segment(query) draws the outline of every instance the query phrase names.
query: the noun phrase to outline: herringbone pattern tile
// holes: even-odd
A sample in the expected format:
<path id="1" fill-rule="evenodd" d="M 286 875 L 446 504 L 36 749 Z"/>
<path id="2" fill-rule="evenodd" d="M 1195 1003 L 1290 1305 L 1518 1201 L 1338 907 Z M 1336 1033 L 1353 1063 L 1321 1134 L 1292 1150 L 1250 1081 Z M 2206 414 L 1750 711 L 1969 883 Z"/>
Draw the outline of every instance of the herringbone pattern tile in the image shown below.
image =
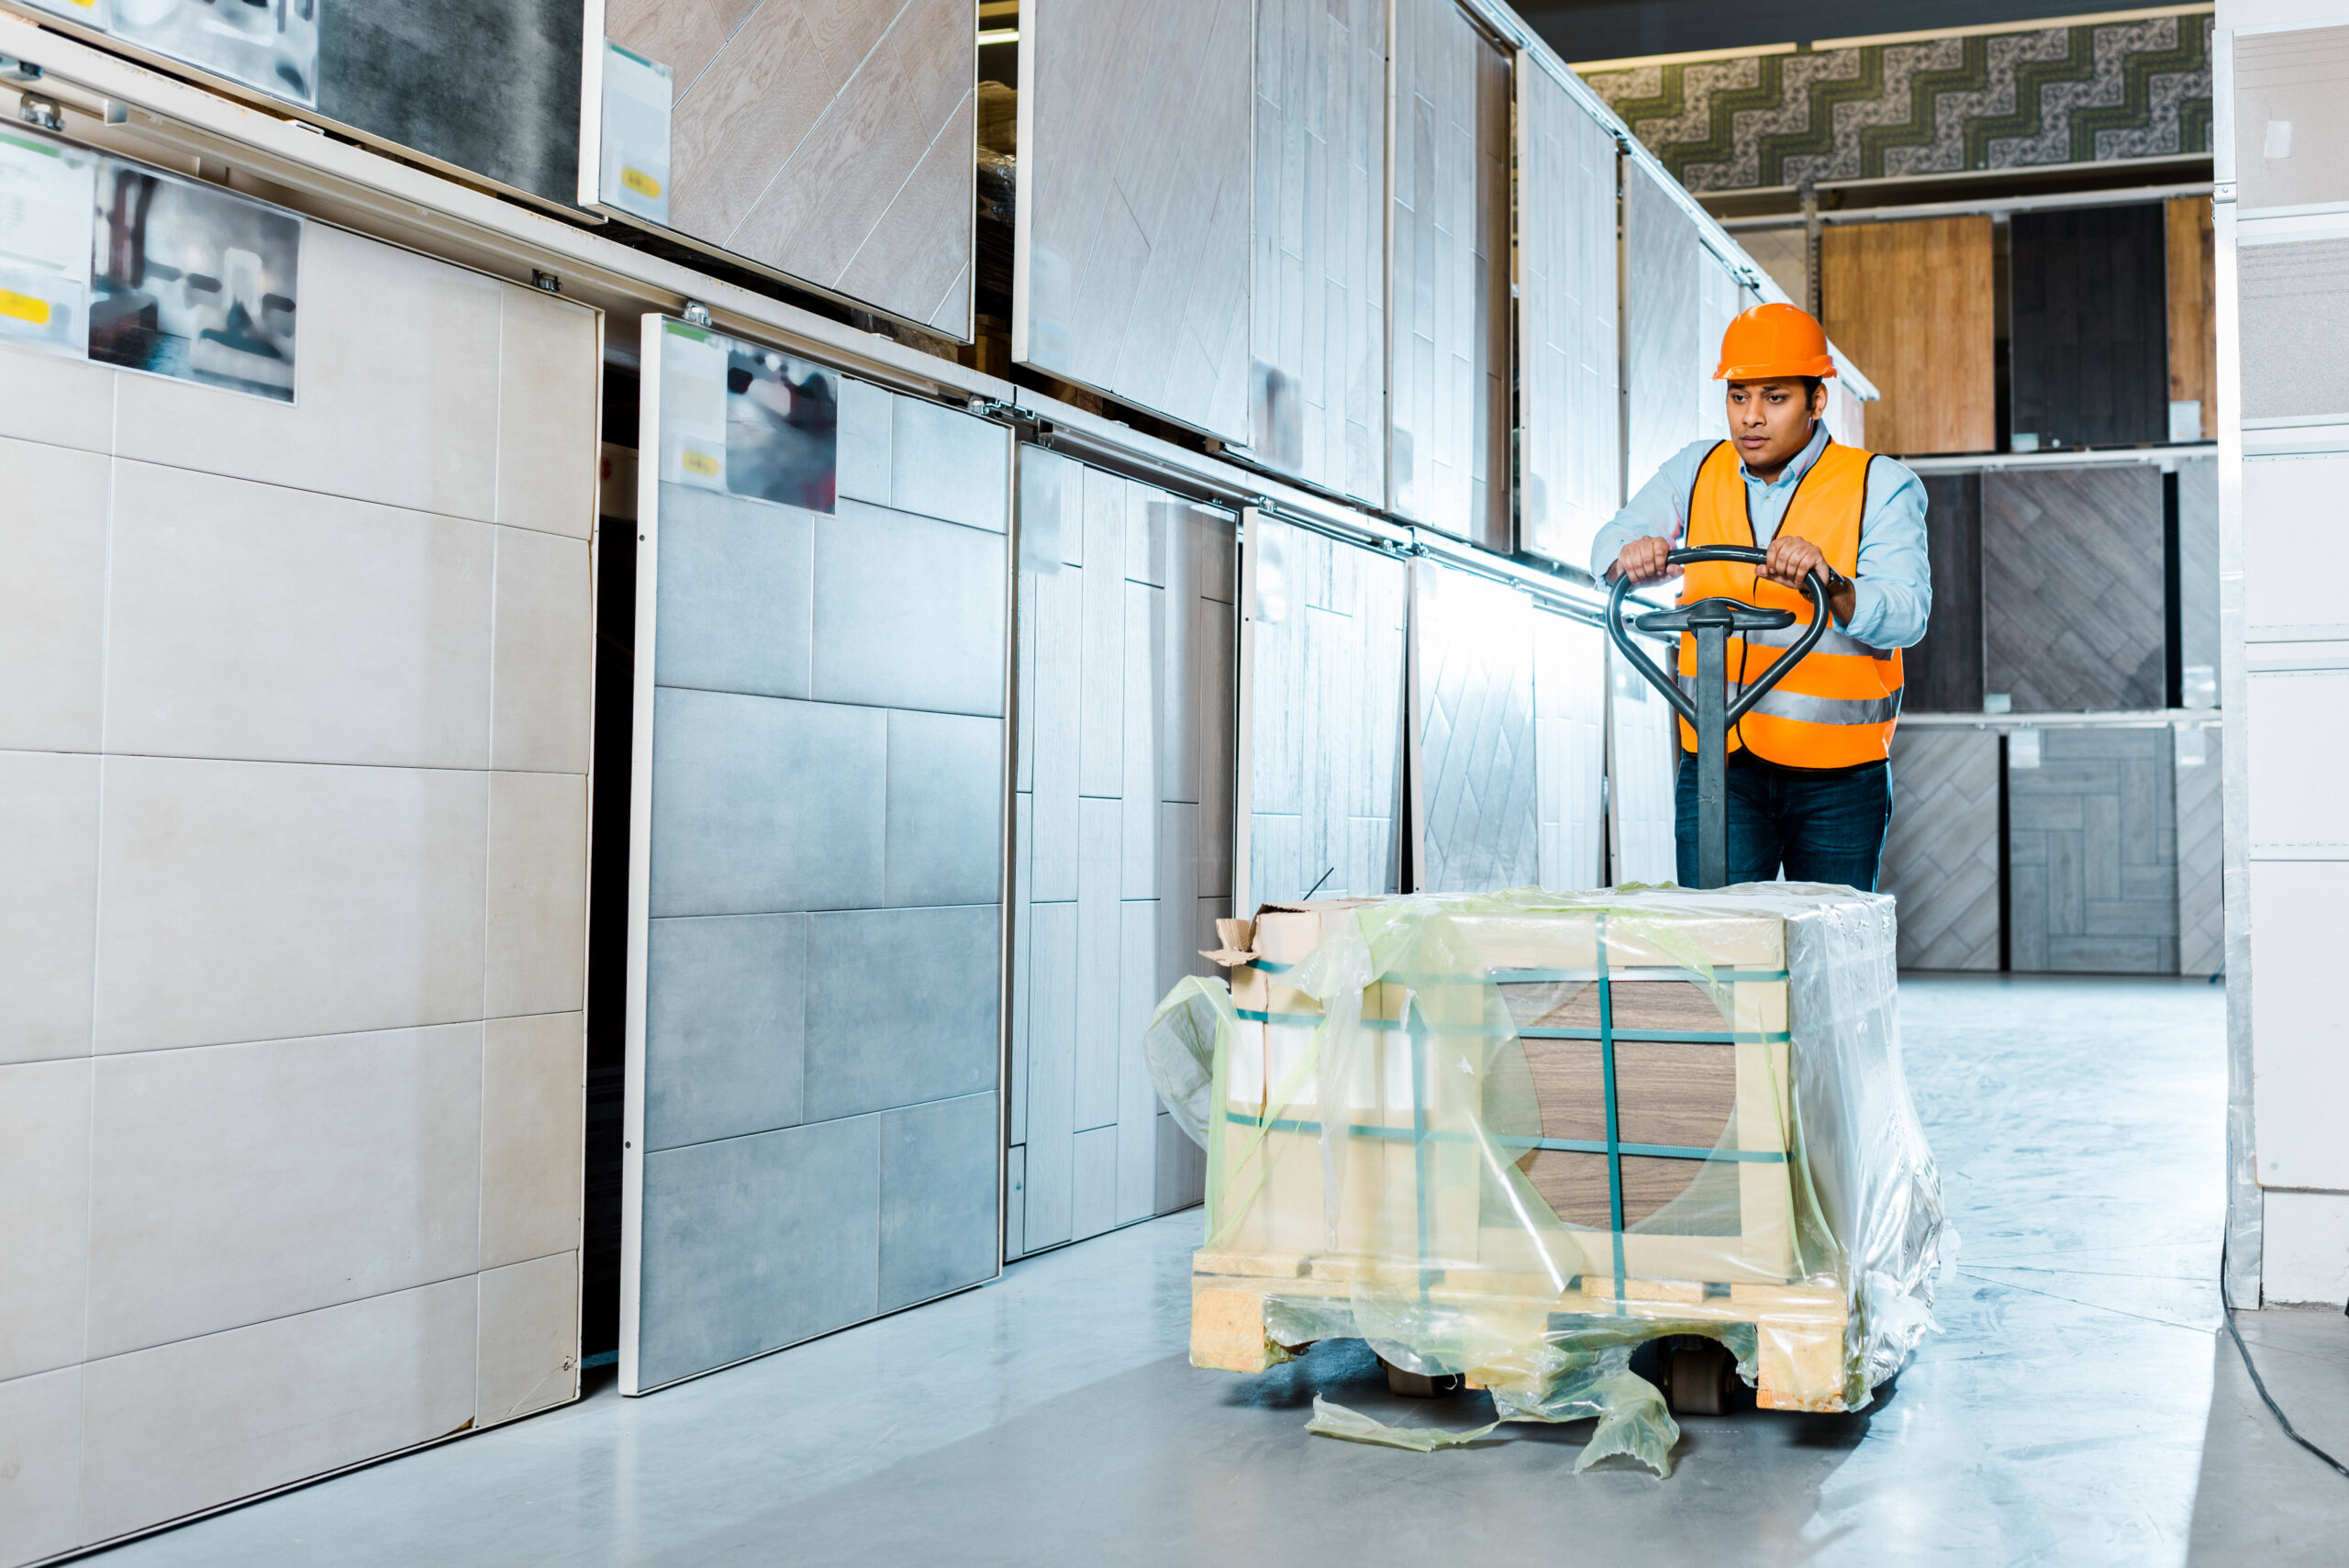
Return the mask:
<path id="1" fill-rule="evenodd" d="M 2181 747 L 2176 775 L 2177 835 L 2178 973 L 2189 975 L 2216 974 L 2224 972 L 2224 912 L 2222 904 L 2221 731 L 2214 726 L 2201 730 L 2201 762 L 2188 762 L 2193 751 L 2190 736 Z"/>
<path id="2" fill-rule="evenodd" d="M 1909 729 L 1897 732 L 1891 748 L 1895 803 L 1878 885 L 1898 899 L 1898 962 L 1904 969 L 1996 971 L 1999 967 L 1998 795 L 1998 741 L 1996 734 L 1978 730 Z"/>
<path id="3" fill-rule="evenodd" d="M 2015 712 L 2162 707 L 2165 697 L 2163 481 L 2155 466 L 2132 464 L 2074 468 L 2034 468 L 1989 473 L 1983 478 L 1982 550 L 1987 692 L 2010 694 Z"/>
<path id="4" fill-rule="evenodd" d="M 2010 767 L 2009 773 L 2010 967 L 2017 972 L 2177 973 L 2178 898 L 2174 744 L 2171 729 L 2162 728 L 2053 728 L 2042 731 L 2038 767 Z"/>

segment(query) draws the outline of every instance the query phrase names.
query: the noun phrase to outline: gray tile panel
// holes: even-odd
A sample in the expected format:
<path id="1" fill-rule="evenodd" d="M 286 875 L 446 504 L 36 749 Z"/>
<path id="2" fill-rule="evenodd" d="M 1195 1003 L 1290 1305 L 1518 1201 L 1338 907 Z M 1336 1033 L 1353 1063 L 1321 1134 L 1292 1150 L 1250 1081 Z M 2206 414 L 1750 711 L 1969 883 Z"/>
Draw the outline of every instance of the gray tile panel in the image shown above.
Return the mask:
<path id="1" fill-rule="evenodd" d="M 1416 728 L 1419 760 L 1415 784 L 1423 794 L 1421 887 L 1438 893 L 1489 892 L 1536 883 L 1540 876 L 1538 767 L 1533 697 L 1532 606 L 1524 593 L 1422 561 L 1413 566 Z"/>
<path id="2" fill-rule="evenodd" d="M 879 1309 L 885 1311 L 979 1283 L 995 1275 L 998 1266 L 997 1207 L 1001 1133 L 996 1095 L 987 1093 L 883 1112 L 880 1118 L 879 1248 Z"/>
<path id="3" fill-rule="evenodd" d="M 2176 773 L 2179 972 L 2189 976 L 2223 973 L 2225 925 L 2221 871 L 2222 851 L 2221 792 L 2221 733 L 2217 727 L 2200 730 L 2199 760 L 2188 762 L 2190 742 L 2182 741 Z"/>
<path id="4" fill-rule="evenodd" d="M 1012 1016 L 1009 1035 L 1009 1057 L 1004 1091 L 1008 1098 L 1008 1138 L 1012 1144 L 1025 1144 L 1027 1134 L 1029 1063 L 1033 1007 L 1034 906 L 1026 895 L 1028 848 L 1032 837 L 1033 796 L 1021 794 L 1015 798 L 1012 919 Z"/>
<path id="5" fill-rule="evenodd" d="M 1080 798 L 1077 830 L 1080 843 L 1074 1064 L 1073 1082 L 1073 1131 L 1112 1126 L 1118 1118 L 1117 1090 L 1119 918 L 1121 805 L 1118 800 Z"/>
<path id="6" fill-rule="evenodd" d="M 806 915 L 787 914 L 655 919 L 650 923 L 647 952 L 643 1140 L 650 1151 L 788 1127 L 800 1122 L 802 1110 Z"/>
<path id="7" fill-rule="evenodd" d="M 2179 613 L 2179 654 L 2182 706 L 2216 707 L 2221 635 L 2218 464 L 2214 457 L 2180 461 L 2176 467 L 2178 494 Z"/>
<path id="8" fill-rule="evenodd" d="M 1723 434 L 1720 418 L 1701 420 L 1698 396 L 1712 368 L 1699 325 L 1704 269 L 1711 265 L 1694 224 L 1641 164 L 1625 164 L 1622 207 L 1624 276 L 1638 281 L 1624 300 L 1627 445 L 1624 482 L 1627 492 L 1636 492 L 1666 459 L 1692 440 Z"/>
<path id="9" fill-rule="evenodd" d="M 882 711 L 736 695 L 662 689 L 655 696 L 652 771 L 651 911 L 654 916 L 758 913 L 877 906 L 884 895 L 885 753 L 887 716 Z"/>
<path id="10" fill-rule="evenodd" d="M 924 400 L 900 396 L 894 398 L 894 430 L 890 452 L 891 504 L 896 510 L 935 517 L 999 533 L 1007 532 L 1008 435 L 1004 426 Z"/>
<path id="11" fill-rule="evenodd" d="M 1035 607 L 1033 789 L 1038 830 L 1033 838 L 1031 896 L 1040 901 L 1074 900 L 1077 893 L 1077 841 L 1075 832 L 1079 783 L 1080 710 L 1083 673 L 1084 572 L 1074 568 L 1031 575 Z"/>
<path id="12" fill-rule="evenodd" d="M 1027 1082 L 1025 1237 L 1030 1251 L 1071 1240 L 1074 1083 L 1077 1008 L 1077 906 L 1072 901 L 1034 906 Z"/>
<path id="13" fill-rule="evenodd" d="M 643 1162 L 639 1368 L 640 1386 L 651 1386 L 821 1333 L 871 1316 L 878 1308 L 880 1118 L 864 1117 L 647 1153 Z"/>
<path id="14" fill-rule="evenodd" d="M 2349 417 L 2349 239 L 2331 239 L 2243 246 L 2238 250 L 2242 384 L 2244 418 L 2304 418 L 2312 420 Z"/>
<path id="15" fill-rule="evenodd" d="M 1204 1199 L 1205 1151 L 1163 1111 L 1153 1119 L 1160 1150 L 1158 1161 L 1158 1184 L 1155 1197 L 1156 1212 L 1163 1215 L 1195 1207 Z"/>
<path id="16" fill-rule="evenodd" d="M 1154 1123 L 1161 1106 L 1142 1055 L 1141 1041 L 1151 1016 L 1163 989 L 1160 982 L 1160 922 L 1189 929 L 1194 906 L 1172 899 L 1127 901 L 1119 907 L 1119 1006 L 1116 1029 L 1118 1140 L 1116 1219 L 1120 1225 L 1149 1218 L 1155 1212 L 1158 1146 Z"/>
<path id="17" fill-rule="evenodd" d="M 2007 470 L 1987 473 L 1982 482 L 1982 546 L 1987 692 L 2009 694 L 2015 712 L 2164 707 L 2166 690 L 2162 479 L 2151 463 Z"/>
<path id="18" fill-rule="evenodd" d="M 655 642 L 656 681 L 663 685 L 800 698 L 809 695 L 814 515 L 792 507 L 665 483 L 661 486 L 658 539 L 660 614 Z"/>
<path id="19" fill-rule="evenodd" d="M 1598 628 L 1537 608 L 1531 618 L 1540 884 L 1548 889 L 1563 891 L 1603 886 L 1604 770 L 1606 743 L 1607 650 L 1604 633 Z"/>
<path id="20" fill-rule="evenodd" d="M 837 495 L 881 506 L 891 505 L 892 438 L 897 397 L 884 388 L 843 375 L 841 380 L 836 469 Z"/>
<path id="21" fill-rule="evenodd" d="M 1078 789 L 1086 796 L 1116 797 L 1123 784 L 1125 696 L 1123 682 L 1124 626 L 1127 599 L 1123 560 L 1127 536 L 1125 515 L 1128 482 L 1089 467 L 1083 471 L 1081 520 L 1085 564 L 1082 573 L 1082 618 L 1078 697 Z"/>
<path id="22" fill-rule="evenodd" d="M 1897 731 L 1892 743 L 1894 807 L 1881 862 L 1878 887 L 1898 900 L 1898 959 L 1904 969 L 1996 971 L 2000 963 L 2000 894 L 1998 856 L 1999 737 L 1987 731 L 1911 728 Z"/>
<path id="23" fill-rule="evenodd" d="M 837 516 L 818 520 L 815 551 L 813 695 L 822 701 L 998 716 L 1003 712 L 1006 541 L 997 534 L 842 500 Z"/>
<path id="24" fill-rule="evenodd" d="M 2173 731 L 2166 726 L 2144 728 L 2047 728 L 2040 730 L 2041 765 L 2008 768 L 2010 967 L 2016 971 L 2177 973 L 2179 902 L 2176 859 L 2175 744 Z"/>
<path id="25" fill-rule="evenodd" d="M 884 903 L 893 906 L 985 904 L 999 897 L 1002 794 L 1001 719 L 952 714 L 893 711 L 887 715 Z"/>
<path id="26" fill-rule="evenodd" d="M 966 907 L 878 909 L 811 914 L 807 921 L 806 1054 L 806 1119 L 821 1120 L 993 1089 L 998 1078 L 999 914 L 996 906 Z"/>

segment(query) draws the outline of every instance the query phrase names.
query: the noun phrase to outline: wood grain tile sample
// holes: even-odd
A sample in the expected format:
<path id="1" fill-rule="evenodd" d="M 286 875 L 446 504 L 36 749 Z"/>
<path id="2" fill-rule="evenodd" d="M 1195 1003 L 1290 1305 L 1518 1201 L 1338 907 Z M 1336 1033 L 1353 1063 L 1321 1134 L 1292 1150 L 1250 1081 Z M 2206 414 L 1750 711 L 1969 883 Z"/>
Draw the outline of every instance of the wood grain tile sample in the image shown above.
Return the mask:
<path id="1" fill-rule="evenodd" d="M 2188 975 L 2219 974 L 2225 970 L 2225 915 L 2222 897 L 2221 731 L 2216 725 L 2177 736 L 2175 785 L 2176 817 L 2176 876 L 2178 901 L 2178 973 Z"/>
<path id="2" fill-rule="evenodd" d="M 1385 495 L 1386 224 L 1383 200 L 1386 124 L 1386 0 L 1260 0 L 1257 12 L 1250 351 L 1251 445 L 1258 457 L 1286 472 L 1378 506 Z"/>
<path id="3" fill-rule="evenodd" d="M 674 85 L 671 223 L 681 234 L 962 340 L 970 336 L 976 41 L 968 5 L 953 0 L 609 0 L 606 26 L 615 42 L 672 67 Z"/>
<path id="4" fill-rule="evenodd" d="M 1883 852 L 1878 889 L 1898 899 L 1898 962 L 1903 969 L 1997 971 L 2000 962 L 2000 900 L 1998 840 L 1999 737 L 1988 730 L 1908 728 L 1897 731 L 1892 743 L 1893 814 Z"/>
<path id="5" fill-rule="evenodd" d="M 1825 328 L 1837 345 L 1865 368 L 1883 395 L 1867 412 L 1868 434 L 1874 450 L 1898 454 L 1993 450 L 1997 446 L 1994 352 L 1995 323 L 1991 219 L 1985 216 L 1829 227 L 1821 237 L 1821 267 Z"/>
<path id="6" fill-rule="evenodd" d="M 2017 972 L 2176 973 L 2178 902 L 2172 730 L 2162 726 L 2144 728 L 2051 728 L 2041 731 L 2038 766 L 2009 769 L 2010 967 Z"/>
<path id="7" fill-rule="evenodd" d="M 2166 696 L 2163 484 L 2154 465 L 2132 463 L 2088 467 L 2029 467 L 1993 472 L 1983 476 L 1983 583 L 1987 691 L 2010 694 L 2014 711 L 2161 708 Z"/>
<path id="8" fill-rule="evenodd" d="M 2187 197 L 2165 203 L 2169 395 L 2171 402 L 2192 400 L 2200 403 L 2200 438 L 2214 440 L 2218 428 L 2212 211 L 2207 197 Z"/>
<path id="9" fill-rule="evenodd" d="M 1413 519 L 1503 552 L 1512 549 L 1509 495 L 1510 60 L 1453 0 L 1397 0 L 1393 99 L 1393 315 L 1389 324 L 1392 506 Z"/>
<path id="10" fill-rule="evenodd" d="M 1983 693 L 1982 591 L 1980 513 L 1982 476 L 1975 473 L 1921 474 L 1927 493 L 1928 555 L 1933 602 L 1925 638 L 1904 652 L 1904 712 L 1980 711 Z"/>
<path id="11" fill-rule="evenodd" d="M 1247 440 L 1252 11 L 1246 0 L 1198 0 L 1178 6 L 1124 0 L 1029 0 L 1021 17 L 1022 136 L 1013 344 L 1014 360 L 1236 443 Z"/>
<path id="12" fill-rule="evenodd" d="M 2168 334 L 2165 216 L 2158 203 L 2135 206 L 2017 213 L 2009 225 L 2010 421 L 2015 438 L 2033 437 L 2041 450 L 2156 442 L 2165 440 Z"/>

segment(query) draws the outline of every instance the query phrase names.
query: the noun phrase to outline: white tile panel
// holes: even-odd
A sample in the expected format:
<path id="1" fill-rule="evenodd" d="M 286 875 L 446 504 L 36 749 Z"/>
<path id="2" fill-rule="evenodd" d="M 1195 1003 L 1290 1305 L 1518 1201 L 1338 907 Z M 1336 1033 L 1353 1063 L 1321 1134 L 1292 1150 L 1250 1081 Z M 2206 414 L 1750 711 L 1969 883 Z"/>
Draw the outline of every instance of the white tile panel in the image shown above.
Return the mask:
<path id="1" fill-rule="evenodd" d="M 1604 776 L 1606 744 L 1607 651 L 1604 633 L 1598 628 L 1537 608 L 1532 617 L 1533 686 L 1537 758 L 1541 885 L 1556 892 L 1605 885 Z"/>
<path id="2" fill-rule="evenodd" d="M 474 1418 L 477 1284 L 469 1276 L 92 1362 L 83 1371 L 81 1540 L 94 1542 L 457 1431 Z"/>
<path id="3" fill-rule="evenodd" d="M 479 520 L 493 520 L 496 510 L 502 300 L 510 284 L 311 221 L 306 226 L 301 266 L 302 316 L 299 402 L 278 404 L 161 376 L 123 375 L 117 388 L 116 455 Z"/>
<path id="4" fill-rule="evenodd" d="M 583 1006 L 588 865 L 586 780 L 572 773 L 492 773 L 490 777 L 484 1012 L 487 1017 L 574 1012 Z"/>
<path id="5" fill-rule="evenodd" d="M 1413 778 L 1420 838 L 1419 888 L 1434 893 L 1483 893 L 1534 884 L 1541 873 L 1534 702 L 1533 607 L 1528 595 L 1513 588 L 1423 560 L 1413 564 L 1411 699 L 1416 763 Z"/>
<path id="6" fill-rule="evenodd" d="M 106 1357 L 470 1273 L 476 1268 L 483 1083 L 482 1027 L 467 1025 L 99 1058 L 95 1065 L 90 1140 L 88 1354 Z"/>
<path id="7" fill-rule="evenodd" d="M 598 321 L 595 311 L 537 291 L 508 287 L 501 291 L 495 520 L 505 525 L 586 539 L 596 517 L 600 374 Z"/>
<path id="8" fill-rule="evenodd" d="M 2349 1300 L 2349 1192 L 2269 1191 L 2264 1194 L 2261 1257 L 2263 1306 L 2317 1306 L 2337 1309 Z"/>
<path id="9" fill-rule="evenodd" d="M 1387 6 L 1383 0 L 1261 0 L 1257 4 L 1250 354 L 1250 444 L 1258 458 L 1285 472 L 1377 506 L 1384 494 L 1385 371 L 1385 181 Z"/>
<path id="10" fill-rule="evenodd" d="M 2251 866 L 2251 957 L 2256 1176 L 2266 1185 L 2349 1189 L 2349 1147 L 2340 1136 L 2339 1107 L 2349 1101 L 2349 1018 L 2343 1017 L 2335 973 L 2339 959 L 2328 940 L 2337 929 L 2334 914 L 2349 897 L 2349 860 L 2301 862 L 2254 861 Z"/>
<path id="11" fill-rule="evenodd" d="M 73 1365 L 83 1358 L 88 1222 L 91 1062 L 82 1060 L 0 1066 L 0 1254 L 8 1263 L 0 1273 L 0 1382 Z"/>
<path id="12" fill-rule="evenodd" d="M 1609 682 L 1608 801 L 1610 843 L 1611 884 L 1671 883 L 1676 880 L 1675 784 L 1678 741 L 1675 717 L 1665 699 L 1609 645 Z M 1668 669 L 1669 649 L 1658 644 L 1649 649 L 1651 657 Z"/>
<path id="13" fill-rule="evenodd" d="M 581 1243 L 584 1140 L 584 1042 L 583 1015 L 573 1012 L 489 1020 L 483 1029 L 478 1266 L 488 1269 L 577 1250 Z"/>
<path id="14" fill-rule="evenodd" d="M 490 761 L 494 529 L 477 523 L 153 464 L 117 462 L 107 634 L 106 747 L 117 753 L 479 769 Z M 583 639 L 566 673 L 584 689 L 586 654 Z M 575 543 L 582 580 L 572 594 L 585 619 L 584 545 Z"/>
<path id="15" fill-rule="evenodd" d="M 96 926 L 100 761 L 94 756 L 0 751 L 0 862 L 9 872 L 0 889 L 0 995 L 8 1000 L 0 1018 L 0 1062 L 82 1055 L 90 1050 L 92 979 Z"/>
<path id="16" fill-rule="evenodd" d="M 2339 724 L 2311 720 L 2317 716 L 2349 712 L 2349 670 L 2252 673 L 2246 681 L 2250 836 L 2255 852 L 2349 845 L 2349 826 L 2340 808 L 2339 781 L 2349 765 L 2349 738 Z M 2254 656 L 2264 645 L 2251 644 Z"/>
<path id="17" fill-rule="evenodd" d="M 418 1025 L 482 1017 L 488 789 L 484 775 L 465 773 L 117 757 L 106 762 L 95 996 L 95 1049 L 112 1051 Z"/>
<path id="18" fill-rule="evenodd" d="M 40 1560 L 72 1548 L 80 1540 L 78 1519 L 83 1371 L 77 1366 L 38 1375 L 0 1382 L 0 1561 L 13 1564 Z"/>
<path id="19" fill-rule="evenodd" d="M 0 347 L 0 436 L 103 453 L 110 450 L 113 439 L 117 373 L 104 365 L 9 347 Z"/>
<path id="20" fill-rule="evenodd" d="M 573 1399 L 578 1395 L 579 1254 L 573 1251 L 482 1272 L 478 1277 L 475 1426 L 488 1427 Z"/>
<path id="21" fill-rule="evenodd" d="M 1667 458 L 1693 440 L 1721 436 L 1724 423 L 1709 381 L 1726 317 L 1715 324 L 1720 304 L 1709 284 L 1728 277 L 1704 249 L 1696 225 L 1642 164 L 1627 163 L 1623 177 L 1623 274 L 1633 282 L 1624 303 L 1625 359 L 1628 373 L 1625 487 L 1634 494 Z"/>
<path id="22" fill-rule="evenodd" d="M 2336 627 L 2346 619 L 2332 584 L 2349 569 L 2349 534 L 2333 521 L 2339 497 L 2349 491 L 2349 455 L 2247 458 L 2243 463 L 2242 531 L 2244 615 L 2247 627 Z"/>
<path id="23" fill-rule="evenodd" d="M 584 774 L 588 767 L 592 730 L 594 614 L 591 562 L 585 542 L 510 528 L 496 529 L 495 675 L 493 766 Z"/>
<path id="24" fill-rule="evenodd" d="M 49 750 L 95 751 L 99 740 L 107 540 L 108 463 L 93 453 L 19 440 L 0 439 L 0 549 L 10 565 L 0 576 L 0 746 Z M 0 360 L 0 384 L 5 384 L 19 356 Z"/>
<path id="25" fill-rule="evenodd" d="M 1619 369 L 1617 146 L 1611 135 L 1575 103 L 1549 73 L 1527 62 L 1518 71 L 1519 117 L 1520 543 L 1523 549 L 1579 568 L 1587 564 L 1591 539 L 1623 502 Z"/>

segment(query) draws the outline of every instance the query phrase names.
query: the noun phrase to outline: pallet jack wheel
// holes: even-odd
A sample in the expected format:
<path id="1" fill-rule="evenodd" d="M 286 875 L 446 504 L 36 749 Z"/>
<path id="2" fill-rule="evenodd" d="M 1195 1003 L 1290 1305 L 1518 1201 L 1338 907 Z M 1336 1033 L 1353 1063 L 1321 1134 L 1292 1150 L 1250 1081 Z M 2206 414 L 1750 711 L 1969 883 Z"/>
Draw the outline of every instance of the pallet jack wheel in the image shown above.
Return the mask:
<path id="1" fill-rule="evenodd" d="M 1734 1362 L 1726 1348 L 1710 1339 L 1690 1338 L 1678 1340 L 1669 1354 L 1666 1395 L 1671 1408 L 1675 1414 L 1715 1416 L 1726 1414 L 1730 1407 L 1730 1381 L 1735 1376 Z"/>

